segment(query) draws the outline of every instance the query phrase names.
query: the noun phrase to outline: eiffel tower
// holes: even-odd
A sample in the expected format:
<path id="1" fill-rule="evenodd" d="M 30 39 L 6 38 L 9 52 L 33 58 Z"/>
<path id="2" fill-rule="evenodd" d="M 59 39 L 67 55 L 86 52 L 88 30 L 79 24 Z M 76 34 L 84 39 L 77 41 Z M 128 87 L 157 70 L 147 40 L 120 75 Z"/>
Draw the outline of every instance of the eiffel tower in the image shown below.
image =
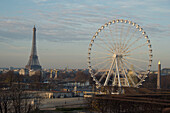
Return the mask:
<path id="1" fill-rule="evenodd" d="M 36 31 L 35 24 L 33 30 L 33 35 L 32 46 L 31 53 L 28 63 L 25 67 L 26 69 L 31 70 L 41 70 L 41 67 L 38 59 L 36 47 Z"/>

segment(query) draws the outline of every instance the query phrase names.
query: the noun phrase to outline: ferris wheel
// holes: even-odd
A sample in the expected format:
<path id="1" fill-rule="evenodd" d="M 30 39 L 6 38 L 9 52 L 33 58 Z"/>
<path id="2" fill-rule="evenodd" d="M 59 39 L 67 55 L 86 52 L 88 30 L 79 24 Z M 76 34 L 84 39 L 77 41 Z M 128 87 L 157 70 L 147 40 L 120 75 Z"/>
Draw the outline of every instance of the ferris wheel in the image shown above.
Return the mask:
<path id="1" fill-rule="evenodd" d="M 88 49 L 88 64 L 89 72 L 91 75 L 96 84 L 97 88 L 104 86 L 133 87 L 139 87 L 148 75 L 150 71 L 153 56 L 152 53 L 151 43 L 145 31 L 137 24 L 129 20 L 117 19 L 118 20 L 113 20 L 105 24 L 99 28 L 92 38 Z"/>

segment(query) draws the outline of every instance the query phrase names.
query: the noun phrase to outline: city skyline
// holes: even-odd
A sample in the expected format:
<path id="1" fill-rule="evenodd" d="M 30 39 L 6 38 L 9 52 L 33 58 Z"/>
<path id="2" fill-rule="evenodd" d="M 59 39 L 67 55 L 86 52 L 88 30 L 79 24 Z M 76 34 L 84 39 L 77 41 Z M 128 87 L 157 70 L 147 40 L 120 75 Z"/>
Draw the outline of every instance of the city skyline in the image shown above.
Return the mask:
<path id="1" fill-rule="evenodd" d="M 0 67 L 24 67 L 27 63 L 30 54 L 32 39 L 32 29 L 35 23 L 37 30 L 37 44 L 38 56 L 41 64 L 43 68 L 63 68 L 68 66 L 70 68 L 87 68 L 87 60 L 88 46 L 92 37 L 99 27 L 111 20 L 120 18 L 124 19 L 131 20 L 142 26 L 149 36 L 153 47 L 153 66 L 151 70 L 157 69 L 157 62 L 160 60 L 162 64 L 162 68 L 165 67 L 169 67 L 170 58 L 169 60 L 170 54 L 168 48 L 170 48 L 169 42 L 170 30 L 169 32 L 170 25 L 168 20 L 170 19 L 170 1 L 166 0 L 161 1 L 157 0 L 145 1 L 147 0 L 141 1 L 129 0 L 128 2 L 122 1 L 116 1 L 110 0 L 106 1 L 102 0 L 97 1 L 97 0 L 92 1 L 92 0 L 81 1 L 75 0 L 68 1 L 50 0 L 32 0 L 28 1 L 16 0 L 11 1 L 1 1 L 0 4 L 1 8 L 0 13 L 1 14 L 0 21 L 0 62 Z"/>

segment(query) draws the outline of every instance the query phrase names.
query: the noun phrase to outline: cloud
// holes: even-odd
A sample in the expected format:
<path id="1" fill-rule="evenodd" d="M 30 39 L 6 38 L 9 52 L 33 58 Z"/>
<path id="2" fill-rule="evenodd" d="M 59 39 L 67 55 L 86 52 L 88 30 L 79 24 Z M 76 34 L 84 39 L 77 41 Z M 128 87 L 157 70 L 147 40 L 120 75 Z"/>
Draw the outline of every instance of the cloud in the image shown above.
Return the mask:
<path id="1" fill-rule="evenodd" d="M 143 6 L 144 8 L 144 5 L 147 5 L 146 1 L 141 1 L 131 0 L 125 1 L 121 0 L 123 1 L 117 1 L 116 4 L 117 4 L 122 8 L 130 8 L 138 6 Z"/>
<path id="2" fill-rule="evenodd" d="M 32 35 L 32 30 L 33 24 L 37 23 L 36 24 L 37 30 L 37 35 L 42 39 L 48 41 L 54 41 L 58 42 L 62 41 L 80 41 L 89 40 L 89 36 L 90 38 L 96 31 L 99 28 L 107 22 L 118 18 L 128 19 L 133 21 L 134 20 L 142 24 L 150 18 L 145 15 L 136 15 L 132 13 L 127 13 L 130 11 L 128 10 L 123 10 L 128 8 L 130 9 L 132 8 L 137 10 L 138 12 L 138 6 L 147 6 L 148 9 L 148 3 L 145 1 L 140 1 L 130 0 L 129 2 L 121 1 L 115 1 L 114 4 L 120 6 L 120 8 L 118 7 L 114 7 L 111 1 L 110 0 L 106 1 L 103 4 L 103 1 L 91 1 L 89 0 L 81 2 L 79 1 L 71 1 L 73 2 L 66 1 L 58 2 L 60 1 L 48 0 L 32 0 L 36 3 L 45 7 L 44 9 L 40 9 L 38 8 L 33 11 L 32 10 L 32 14 L 33 15 L 28 18 L 24 17 L 1 17 L 0 20 L 0 25 L 3 26 L 7 26 L 4 28 L 0 28 L 0 36 L 3 37 L 3 41 L 6 37 L 6 39 L 17 40 L 30 40 Z M 147 27 L 145 28 L 153 32 L 162 32 L 165 30 L 160 27 L 158 28 L 155 26 L 151 25 L 147 24 L 149 25 L 143 25 Z M 119 9 L 122 7 L 124 9 Z M 150 6 L 154 7 L 154 5 Z M 144 22 L 143 20 L 144 17 Z"/>
<path id="3" fill-rule="evenodd" d="M 43 3 L 48 1 L 50 0 L 32 0 L 33 2 L 38 3 Z"/>
<path id="4" fill-rule="evenodd" d="M 23 50 L 28 49 L 26 47 L 22 46 L 18 46 L 9 44 L 5 42 L 0 42 L 1 46 L 3 45 L 4 46 L 8 47 L 9 49 L 16 50 L 21 50 L 22 49 Z"/>
<path id="5" fill-rule="evenodd" d="M 20 18 L 16 18 L 15 16 L 15 18 L 5 17 L 1 17 L 0 20 L 0 26 L 4 26 L 5 27 L 0 27 L 0 39 L 1 41 L 6 39 L 7 40 L 15 41 L 19 40 L 23 40 L 28 39 L 28 35 L 29 35 L 28 33 L 30 25 L 30 21 L 24 20 Z"/>
<path id="6" fill-rule="evenodd" d="M 158 38 L 159 39 L 163 37 L 166 38 L 170 36 L 170 30 L 169 32 L 170 26 L 169 25 L 165 25 L 157 24 L 153 23 L 155 24 L 151 23 L 150 24 L 146 24 L 144 27 L 144 30 L 147 30 L 145 31 L 150 33 L 149 34 L 155 38 Z"/>
<path id="7" fill-rule="evenodd" d="M 159 7 L 150 7 L 151 10 L 156 12 L 165 13 L 169 14 L 170 13 L 170 9 Z"/>

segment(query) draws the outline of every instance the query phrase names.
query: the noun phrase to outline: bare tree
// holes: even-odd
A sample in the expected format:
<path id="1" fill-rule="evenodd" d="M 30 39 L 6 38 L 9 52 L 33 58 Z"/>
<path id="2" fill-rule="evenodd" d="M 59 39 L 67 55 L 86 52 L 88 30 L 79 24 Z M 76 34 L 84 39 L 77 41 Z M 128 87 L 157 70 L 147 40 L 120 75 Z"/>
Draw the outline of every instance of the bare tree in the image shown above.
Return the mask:
<path id="1" fill-rule="evenodd" d="M 33 97 L 30 92 L 25 91 L 19 87 L 21 86 L 19 84 L 16 88 L 16 86 L 11 87 L 10 89 L 5 91 L 5 90 L 0 91 L 0 113 L 30 113 L 36 109 L 34 108 L 38 107 L 39 104 L 38 103 L 39 102 L 38 100 L 37 105 L 38 106 L 35 106 L 34 101 L 38 96 L 34 95 Z"/>
<path id="2" fill-rule="evenodd" d="M 9 93 L 6 91 L 1 91 L 0 96 L 0 113 L 9 113 L 7 112 L 11 110 L 11 103 Z"/>

